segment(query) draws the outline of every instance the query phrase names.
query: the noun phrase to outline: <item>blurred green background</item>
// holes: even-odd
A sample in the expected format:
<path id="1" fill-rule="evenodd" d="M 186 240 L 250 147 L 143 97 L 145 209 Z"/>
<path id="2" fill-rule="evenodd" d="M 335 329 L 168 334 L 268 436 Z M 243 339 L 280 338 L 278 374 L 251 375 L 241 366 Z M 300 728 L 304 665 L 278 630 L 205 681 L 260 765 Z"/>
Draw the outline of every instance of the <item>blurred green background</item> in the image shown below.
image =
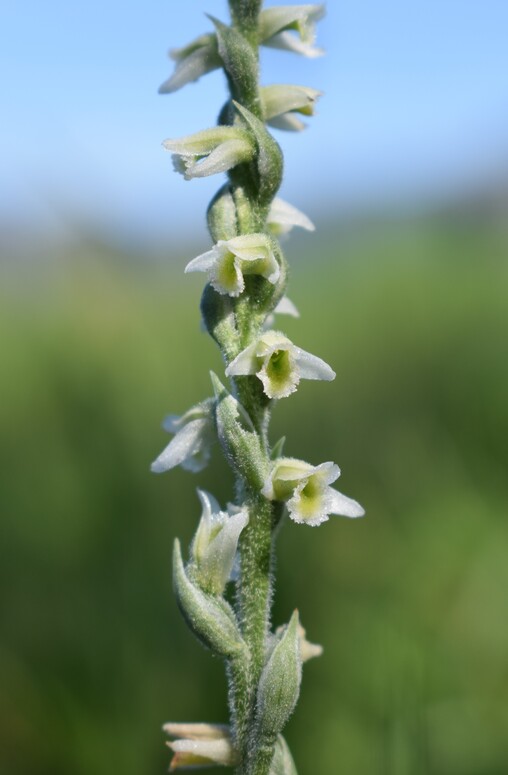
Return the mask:
<path id="1" fill-rule="evenodd" d="M 317 530 L 287 523 L 279 539 L 274 623 L 280 625 L 297 605 L 310 639 L 325 645 L 324 656 L 306 665 L 300 704 L 286 730 L 300 773 L 351 773 L 355 775 L 504 775 L 508 770 L 508 477 L 508 340 L 506 200 L 501 208 L 461 207 L 400 220 L 370 220 L 289 241 L 286 251 L 293 267 L 289 295 L 301 310 L 301 320 L 280 320 L 280 324 L 298 344 L 328 360 L 338 373 L 332 384 L 303 383 L 295 397 L 279 403 L 274 414 L 273 438 L 287 434 L 287 453 L 316 463 L 334 459 L 344 471 L 338 488 L 361 501 L 368 513 L 361 522 L 334 518 Z M 198 251 L 188 244 L 161 257 L 127 254 L 90 238 L 36 260 L 4 257 L 1 263 L 0 320 L 2 347 L 0 430 L 2 439 L 0 557 L 2 636 L 0 650 L 0 771 L 9 775 L 152 775 L 166 771 L 169 758 L 160 729 L 164 720 L 226 720 L 223 667 L 195 642 L 179 616 L 171 593 L 170 550 L 175 535 L 189 542 L 200 514 L 194 487 L 208 488 L 224 502 L 231 497 L 231 476 L 216 449 L 211 467 L 196 477 L 180 470 L 158 477 L 149 474 L 149 464 L 168 440 L 159 423 L 167 412 L 180 412 L 210 394 L 208 368 L 222 369 L 214 344 L 199 329 L 198 300 L 203 278 L 182 276 L 182 267 Z"/>

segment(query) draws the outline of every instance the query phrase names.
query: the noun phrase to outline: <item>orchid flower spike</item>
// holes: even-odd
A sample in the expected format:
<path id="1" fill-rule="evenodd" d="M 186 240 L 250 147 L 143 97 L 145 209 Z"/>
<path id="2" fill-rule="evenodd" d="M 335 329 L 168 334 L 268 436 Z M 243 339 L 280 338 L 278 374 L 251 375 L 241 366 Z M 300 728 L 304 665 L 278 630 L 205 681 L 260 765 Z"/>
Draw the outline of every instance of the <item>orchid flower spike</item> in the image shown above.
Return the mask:
<path id="1" fill-rule="evenodd" d="M 224 172 L 240 164 L 251 160 L 255 152 L 255 144 L 250 134 L 243 128 L 231 126 L 217 126 L 177 139 L 168 139 L 163 142 L 163 147 L 167 150 L 171 151 L 175 170 L 183 175 L 186 180 L 203 177 Z"/>
<path id="2" fill-rule="evenodd" d="M 265 277 L 270 283 L 275 284 L 280 276 L 280 269 L 274 254 L 270 239 L 265 234 L 250 234 L 235 237 L 227 241 L 221 240 L 209 251 L 195 258 L 187 266 L 184 272 L 207 271 L 212 286 L 218 293 L 235 297 L 239 296 L 245 288 L 244 275 L 255 274 Z"/>
<path id="3" fill-rule="evenodd" d="M 253 343 L 244 349 L 229 365 L 226 370 L 226 376 L 256 375 L 262 381 L 265 394 L 270 398 L 284 398 L 295 392 L 301 379 L 322 380 L 330 381 L 334 379 L 336 375 L 329 365 L 319 358 L 299 348 L 280 332 L 271 330 L 265 332 Z"/>
<path id="4" fill-rule="evenodd" d="M 163 729 L 171 737 L 176 739 L 167 744 L 174 754 L 170 767 L 170 772 L 178 769 L 187 770 L 218 765 L 231 767 L 237 763 L 237 754 L 232 742 L 229 726 L 217 724 L 197 723 L 175 723 L 171 722 L 164 725 Z"/>
<path id="5" fill-rule="evenodd" d="M 329 486 L 340 476 L 340 468 L 330 461 L 314 467 L 305 461 L 292 458 L 280 458 L 275 461 L 262 489 L 262 493 L 267 499 L 286 502 L 290 518 L 297 523 L 315 526 L 327 521 L 331 513 L 353 518 L 363 516 L 365 512 L 360 504 Z"/>
<path id="6" fill-rule="evenodd" d="M 163 427 L 167 432 L 175 434 L 175 436 L 151 465 L 152 473 L 162 473 L 180 465 L 186 470 L 193 472 L 198 472 L 205 468 L 210 458 L 210 448 L 214 438 L 213 421 L 213 413 L 214 399 L 208 399 L 194 406 L 182 415 L 169 415 L 163 422 Z"/>
<path id="7" fill-rule="evenodd" d="M 202 507 L 202 516 L 191 546 L 191 554 L 193 565 L 193 575 L 201 588 L 212 594 L 221 595 L 231 576 L 236 557 L 238 542 L 240 534 L 249 521 L 248 509 L 231 507 L 227 512 L 221 511 L 218 503 L 212 495 L 204 491 L 198 489 L 198 494 Z"/>
<path id="8" fill-rule="evenodd" d="M 262 10 L 259 19 L 259 33 L 262 44 L 269 47 L 277 48 L 297 53 L 310 58 L 314 58 L 323 55 L 323 50 L 314 46 L 315 38 L 315 22 L 321 19 L 325 13 L 325 8 L 324 4 L 316 5 L 305 5 L 276 6 Z"/>
<path id="9" fill-rule="evenodd" d="M 197 80 L 203 75 L 221 67 L 222 61 L 218 52 L 217 38 L 215 34 L 209 33 L 200 36 L 185 47 L 172 49 L 168 54 L 176 63 L 174 74 L 159 87 L 159 94 L 165 94 L 174 92 L 187 84 Z"/>
<path id="10" fill-rule="evenodd" d="M 315 226 L 309 218 L 302 212 L 295 207 L 280 198 L 275 198 L 272 202 L 267 218 L 267 226 L 270 232 L 276 236 L 281 236 L 286 234 L 291 231 L 293 227 L 299 227 L 309 231 L 315 231 Z"/>
<path id="11" fill-rule="evenodd" d="M 271 85 L 261 89 L 260 96 L 265 119 L 270 126 L 287 131 L 301 131 L 307 126 L 300 120 L 297 114 L 308 116 L 314 115 L 314 107 L 317 100 L 323 93 L 310 87 L 286 85 Z"/>

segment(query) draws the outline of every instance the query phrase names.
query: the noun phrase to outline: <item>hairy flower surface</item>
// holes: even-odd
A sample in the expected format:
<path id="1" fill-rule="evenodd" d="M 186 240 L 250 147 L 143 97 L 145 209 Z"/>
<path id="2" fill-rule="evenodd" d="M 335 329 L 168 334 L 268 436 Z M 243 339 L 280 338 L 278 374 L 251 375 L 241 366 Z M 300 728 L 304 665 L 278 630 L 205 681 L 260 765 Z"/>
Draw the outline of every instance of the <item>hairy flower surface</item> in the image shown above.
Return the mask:
<path id="1" fill-rule="evenodd" d="M 172 750 L 174 754 L 170 767 L 170 772 L 177 769 L 190 770 L 218 765 L 225 766 L 234 766 L 237 761 L 237 755 L 232 742 L 229 727 L 225 725 L 201 723 L 177 723 L 169 722 L 162 727 L 168 735 L 176 739 L 168 743 L 168 747 Z"/>
<path id="2" fill-rule="evenodd" d="M 168 139 L 163 142 L 163 146 L 166 150 L 171 151 L 175 170 L 184 176 L 186 180 L 203 177 L 224 172 L 240 164 L 248 161 L 253 157 L 255 150 L 254 143 L 250 135 L 246 130 L 239 127 L 227 126 L 219 126 L 208 129 L 177 139 Z"/>
<path id="3" fill-rule="evenodd" d="M 295 392 L 301 379 L 320 380 L 333 380 L 336 375 L 329 365 L 319 358 L 297 347 L 282 333 L 272 330 L 264 333 L 252 344 L 243 350 L 229 365 L 226 370 L 226 376 L 256 375 L 262 381 L 265 394 L 270 398 L 284 398 Z"/>
<path id="4" fill-rule="evenodd" d="M 175 434 L 175 436 L 151 465 L 152 473 L 162 473 L 180 465 L 186 470 L 193 472 L 198 472 L 207 466 L 210 456 L 210 447 L 214 439 L 213 419 L 212 415 L 213 399 L 209 399 L 194 406 L 182 415 L 170 415 L 163 420 L 163 427 L 167 432 Z"/>
<path id="5" fill-rule="evenodd" d="M 260 38 L 263 45 L 293 52 L 311 58 L 323 55 L 323 50 L 314 46 L 316 34 L 315 29 L 315 23 L 325 15 L 325 5 L 305 5 L 275 6 L 262 11 L 259 18 L 259 26 Z"/>
<path id="6" fill-rule="evenodd" d="M 216 34 L 210 33 L 199 37 L 185 47 L 172 49 L 168 54 L 176 63 L 174 74 L 159 87 L 159 93 L 164 94 L 174 92 L 189 83 L 195 81 L 205 74 L 221 67 L 222 61 L 219 55 Z"/>
<path id="7" fill-rule="evenodd" d="M 185 273 L 203 271 L 208 273 L 209 280 L 214 289 L 221 294 L 237 297 L 241 294 L 245 287 L 244 275 L 255 274 L 265 277 L 270 283 L 275 284 L 280 276 L 280 269 L 272 249 L 271 241 L 265 234 L 250 234 L 236 237 L 226 241 L 221 240 L 209 251 L 195 258 L 186 266 Z"/>
<path id="8" fill-rule="evenodd" d="M 270 500 L 277 500 L 286 502 L 290 517 L 297 523 L 315 526 L 327 521 L 330 514 L 340 515 L 353 518 L 363 516 L 365 512 L 359 503 L 341 493 L 330 486 L 340 475 L 340 468 L 331 461 L 315 466 L 301 460 L 292 458 L 280 458 L 275 461 L 262 490 L 263 495 Z"/>
<path id="9" fill-rule="evenodd" d="M 289 131 L 301 131 L 307 126 L 300 120 L 297 114 L 308 116 L 314 115 L 314 106 L 322 92 L 310 87 L 277 84 L 261 88 L 261 101 L 265 118 L 268 124 L 272 127 Z"/>
<path id="10" fill-rule="evenodd" d="M 231 509 L 226 512 L 221 510 L 217 501 L 211 494 L 198 489 L 198 494 L 202 507 L 202 514 L 199 525 L 194 537 L 191 549 L 191 555 L 195 567 L 194 576 L 203 588 L 212 593 L 220 595 L 223 591 L 231 576 L 235 560 L 240 533 L 248 523 L 249 518 L 247 508 Z"/>

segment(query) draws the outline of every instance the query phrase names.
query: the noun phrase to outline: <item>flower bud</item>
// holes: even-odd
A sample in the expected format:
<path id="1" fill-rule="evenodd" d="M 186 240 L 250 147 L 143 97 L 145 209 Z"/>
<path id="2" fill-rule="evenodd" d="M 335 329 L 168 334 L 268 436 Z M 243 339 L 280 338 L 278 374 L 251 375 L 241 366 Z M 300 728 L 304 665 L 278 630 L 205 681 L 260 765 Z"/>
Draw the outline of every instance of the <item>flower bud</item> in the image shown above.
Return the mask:
<path id="1" fill-rule="evenodd" d="M 300 647 L 298 627 L 298 613 L 296 610 L 291 619 L 274 648 L 262 673 L 259 684 L 257 702 L 257 720 L 258 732 L 262 741 L 275 740 L 277 736 L 282 730 L 293 711 L 299 695 L 301 679 L 301 666 Z"/>
<path id="2" fill-rule="evenodd" d="M 201 643 L 215 653 L 224 657 L 231 657 L 236 656 L 246 648 L 245 644 L 241 636 L 232 610 L 226 601 L 203 592 L 197 584 L 189 578 L 184 567 L 179 542 L 175 539 L 173 559 L 173 582 L 178 605 L 189 627 Z"/>
<path id="3" fill-rule="evenodd" d="M 306 638 L 306 631 L 300 623 L 298 626 L 298 633 L 301 661 L 303 663 L 315 657 L 321 656 L 323 652 L 323 646 L 309 642 Z M 288 625 L 283 625 L 275 630 L 275 635 L 280 637 L 283 633 L 287 626 Z"/>
<path id="4" fill-rule="evenodd" d="M 247 524 L 249 519 L 247 509 L 240 509 L 231 513 L 221 511 L 217 502 L 211 495 L 198 489 L 198 493 L 202 506 L 202 516 L 191 546 L 192 570 L 192 577 L 204 591 L 220 596 L 230 578 L 235 560 L 240 533 Z"/>

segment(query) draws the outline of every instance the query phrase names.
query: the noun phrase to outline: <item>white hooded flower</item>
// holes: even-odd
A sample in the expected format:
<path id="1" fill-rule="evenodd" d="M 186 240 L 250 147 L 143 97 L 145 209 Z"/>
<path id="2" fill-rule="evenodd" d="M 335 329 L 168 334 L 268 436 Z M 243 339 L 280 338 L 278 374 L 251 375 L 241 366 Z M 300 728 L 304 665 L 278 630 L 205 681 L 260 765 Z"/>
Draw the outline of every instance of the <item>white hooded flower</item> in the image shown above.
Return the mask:
<path id="1" fill-rule="evenodd" d="M 172 93 L 185 85 L 198 79 L 205 74 L 221 67 L 222 61 L 218 52 L 217 38 L 215 34 L 209 33 L 199 37 L 185 47 L 172 49 L 168 54 L 176 63 L 173 75 L 162 84 L 159 89 L 160 94 Z"/>
<path id="2" fill-rule="evenodd" d="M 275 6 L 261 11 L 259 19 L 259 32 L 262 45 L 294 52 L 310 58 L 314 58 L 323 55 L 323 50 L 314 46 L 315 38 L 315 23 L 325 15 L 325 5 L 316 5 L 301 5 Z"/>
<path id="3" fill-rule="evenodd" d="M 223 172 L 242 163 L 250 161 L 255 152 L 254 142 L 248 132 L 240 127 L 228 126 L 218 126 L 177 139 L 168 139 L 163 142 L 163 147 L 172 152 L 175 169 L 188 180 Z"/>
<path id="4" fill-rule="evenodd" d="M 322 380 L 332 381 L 336 375 L 329 365 L 319 358 L 295 346 L 289 339 L 279 332 L 271 330 L 264 333 L 253 343 L 243 350 L 229 365 L 226 370 L 226 376 L 256 375 L 262 381 L 265 394 L 270 398 L 281 398 L 286 397 L 295 392 L 301 379 Z"/>
<path id="5" fill-rule="evenodd" d="M 305 123 L 301 121 L 298 115 L 310 116 L 314 115 L 314 107 L 317 100 L 323 93 L 310 87 L 278 84 L 265 87 L 260 90 L 260 94 L 265 120 L 272 127 L 289 131 L 300 131 L 305 129 Z"/>
<path id="6" fill-rule="evenodd" d="M 271 471 L 262 489 L 262 494 L 270 500 L 277 500 L 286 502 L 290 518 L 299 523 L 314 526 L 328 520 L 330 513 L 353 518 L 363 516 L 365 512 L 360 504 L 329 486 L 340 476 L 340 468 L 330 461 L 314 467 L 305 461 L 292 458 L 279 458 L 274 463 Z"/>
<path id="7" fill-rule="evenodd" d="M 176 435 L 151 465 L 152 472 L 161 473 L 180 465 L 186 470 L 197 472 L 206 467 L 210 457 L 210 448 L 213 441 L 213 420 L 212 411 L 214 402 L 212 398 L 194 406 L 182 415 L 169 415 L 163 422 L 163 429 Z"/>
<path id="8" fill-rule="evenodd" d="M 265 234 L 249 234 L 236 237 L 226 241 L 221 240 L 209 251 L 195 258 L 187 266 L 184 272 L 204 271 L 208 273 L 210 283 L 218 293 L 235 297 L 239 296 L 245 288 L 244 275 L 255 274 L 265 277 L 270 283 L 275 284 L 280 276 L 280 269 L 274 254 L 270 240 Z"/>
<path id="9" fill-rule="evenodd" d="M 242 508 L 230 507 L 227 512 L 221 511 L 218 503 L 212 495 L 198 489 L 198 495 L 202 505 L 202 516 L 192 543 L 191 552 L 194 568 L 193 573 L 196 580 L 203 589 L 210 593 L 220 595 L 223 591 L 231 576 L 235 561 L 240 534 L 249 521 L 248 509 Z"/>
<path id="10" fill-rule="evenodd" d="M 190 770 L 218 765 L 230 767 L 236 765 L 238 757 L 232 742 L 229 727 L 225 725 L 202 723 L 170 723 L 164 725 L 163 729 L 170 737 L 177 738 L 167 744 L 174 754 L 170 767 L 170 771 L 178 769 Z"/>
<path id="11" fill-rule="evenodd" d="M 270 232 L 276 236 L 285 235 L 295 227 L 299 227 L 309 231 L 315 231 L 315 227 L 311 220 L 301 211 L 292 205 L 279 198 L 275 198 L 272 203 L 267 218 L 267 226 Z"/>

